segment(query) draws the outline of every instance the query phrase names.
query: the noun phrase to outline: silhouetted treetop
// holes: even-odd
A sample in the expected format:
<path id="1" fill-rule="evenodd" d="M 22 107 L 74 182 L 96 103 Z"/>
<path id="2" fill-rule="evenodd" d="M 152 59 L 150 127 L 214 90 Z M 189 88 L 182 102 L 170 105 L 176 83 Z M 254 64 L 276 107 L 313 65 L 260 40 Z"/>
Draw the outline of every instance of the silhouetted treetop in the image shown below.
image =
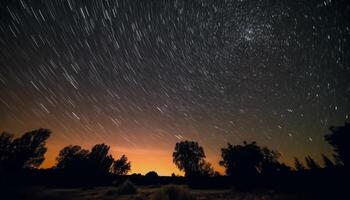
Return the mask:
<path id="1" fill-rule="evenodd" d="M 255 143 L 257 142 L 248 143 L 244 141 L 242 145 L 233 145 L 228 142 L 227 148 L 221 148 L 222 156 L 222 160 L 218 163 L 225 168 L 226 174 L 230 176 L 255 176 L 259 174 L 272 174 L 281 171 L 286 171 L 290 168 L 284 164 L 279 163 L 277 159 L 281 156 L 278 152 L 271 150 L 266 147 L 262 148 Z"/>
<path id="2" fill-rule="evenodd" d="M 208 163 L 204 160 L 205 156 L 205 154 L 203 148 L 197 142 L 191 141 L 183 141 L 176 143 L 174 152 L 173 153 L 173 161 L 174 163 L 180 170 L 185 172 L 185 176 L 187 177 L 198 176 L 206 176 L 211 175 L 215 172 L 214 171 L 209 163 Z"/>
<path id="3" fill-rule="evenodd" d="M 112 156 L 110 154 L 109 156 L 109 151 L 110 147 L 102 143 L 103 144 L 98 144 L 93 147 L 92 147 L 91 151 L 89 155 L 89 162 L 92 171 L 98 173 L 109 173 L 110 170 L 114 160 Z"/>
<path id="4" fill-rule="evenodd" d="M 312 158 L 310 156 L 306 156 L 305 159 L 307 167 L 312 170 L 314 169 L 318 169 L 321 168 L 319 164 Z"/>
<path id="5" fill-rule="evenodd" d="M 322 154 L 322 157 L 325 168 L 331 168 L 335 166 L 335 165 L 326 155 Z"/>
<path id="6" fill-rule="evenodd" d="M 342 163 L 345 167 L 349 168 L 350 166 L 350 123 L 346 122 L 343 126 L 334 127 L 330 127 L 330 129 L 331 133 L 325 135 L 325 140 L 333 147 L 335 154 L 336 161 L 339 163 Z"/>
<path id="7" fill-rule="evenodd" d="M 11 170 L 16 171 L 25 168 L 35 168 L 41 165 L 44 160 L 44 155 L 47 150 L 46 146 L 45 148 L 46 140 L 50 137 L 51 131 L 47 129 L 38 129 L 26 133 L 19 138 L 13 139 L 13 135 L 6 133 L 2 133 L 0 137 L 0 165 L 3 170 Z"/>
<path id="8" fill-rule="evenodd" d="M 3 161 L 7 160 L 10 152 L 9 151 L 11 147 L 13 139 L 13 135 L 9 133 L 5 132 L 2 132 L 0 135 L 0 162 Z"/>
<path id="9" fill-rule="evenodd" d="M 91 151 L 83 149 L 79 146 L 75 145 L 70 145 L 62 149 L 56 159 L 57 161 L 56 168 L 67 172 L 82 173 L 86 173 L 90 175 L 94 175 L 107 174 L 111 172 L 120 175 L 125 175 L 130 171 L 131 165 L 128 161 L 126 156 L 122 155 L 120 159 L 116 160 L 108 153 L 110 148 L 108 145 L 101 143 L 103 144 L 98 144 L 92 147 Z"/>
<path id="10" fill-rule="evenodd" d="M 68 171 L 76 171 L 82 168 L 86 168 L 89 151 L 84 149 L 77 145 L 71 146 L 73 145 L 68 145 L 70 146 L 65 147 L 60 151 L 58 156 L 56 159 L 57 161 L 56 168 L 60 169 L 64 169 Z"/>
<path id="11" fill-rule="evenodd" d="M 131 163 L 130 163 L 125 155 L 122 155 L 119 159 L 114 161 L 112 167 L 112 168 L 111 172 L 117 175 L 126 175 L 131 169 Z"/>

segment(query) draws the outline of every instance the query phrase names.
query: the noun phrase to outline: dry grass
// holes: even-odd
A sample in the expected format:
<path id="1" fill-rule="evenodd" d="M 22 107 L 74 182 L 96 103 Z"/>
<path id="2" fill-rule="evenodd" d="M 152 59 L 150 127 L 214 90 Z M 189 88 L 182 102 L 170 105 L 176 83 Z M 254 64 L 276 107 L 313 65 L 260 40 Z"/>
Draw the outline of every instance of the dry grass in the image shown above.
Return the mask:
<path id="1" fill-rule="evenodd" d="M 185 188 L 182 186 L 171 185 L 167 185 L 160 188 L 160 189 L 153 193 L 151 200 L 195 200 L 195 197 L 189 192 L 187 188 Z"/>
<path id="2" fill-rule="evenodd" d="M 123 195 L 136 194 L 137 192 L 137 188 L 131 181 L 127 180 L 126 181 L 119 186 L 118 185 L 117 191 L 119 195 Z"/>
<path id="3" fill-rule="evenodd" d="M 151 200 L 276 200 L 281 199 L 285 200 L 302 199 L 309 199 L 307 198 L 302 198 L 297 195 L 277 194 L 266 191 L 267 192 L 255 192 L 243 193 L 232 189 L 222 190 L 193 190 L 184 185 L 167 185 L 158 187 L 148 186 L 137 187 L 137 191 L 132 189 L 134 185 L 126 182 L 125 185 L 123 184 L 117 187 L 113 186 L 107 187 L 83 188 L 65 189 L 58 188 L 34 187 L 28 188 L 22 191 L 21 199 L 40 200 L 48 199 L 53 200 L 68 200 L 72 199 L 77 200 Z M 119 188 L 123 185 L 123 190 Z M 15 198 L 6 198 L 10 200 Z"/>

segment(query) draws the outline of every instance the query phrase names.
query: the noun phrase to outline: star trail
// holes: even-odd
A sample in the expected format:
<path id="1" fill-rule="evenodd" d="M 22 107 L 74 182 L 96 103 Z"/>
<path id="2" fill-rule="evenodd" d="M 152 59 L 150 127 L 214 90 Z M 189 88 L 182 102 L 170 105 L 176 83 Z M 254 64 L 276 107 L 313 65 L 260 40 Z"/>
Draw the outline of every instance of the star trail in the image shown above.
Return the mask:
<path id="1" fill-rule="evenodd" d="M 293 158 L 308 155 L 320 159 L 320 153 L 331 154 L 330 148 L 323 138 L 329 126 L 343 124 L 350 116 L 350 6 L 349 2 L 332 0 L 322 1 L 250 1 L 246 0 L 228 1 L 205 0 L 141 1 L 106 1 L 56 0 L 50 1 L 8 0 L 0 2 L 0 130 L 18 134 L 35 128 L 44 127 L 52 130 L 53 134 L 48 143 L 48 151 L 43 167 L 53 166 L 59 149 L 71 143 L 89 147 L 100 141 L 110 145 L 114 155 L 125 153 L 132 162 L 132 172 L 146 172 L 154 169 L 165 176 L 178 171 L 172 163 L 171 153 L 177 141 L 186 139 L 198 141 L 204 148 L 208 158 L 217 170 L 222 171 L 218 165 L 220 150 L 227 142 L 238 144 L 245 140 L 254 141 L 280 151 L 285 162 L 289 163 Z"/>

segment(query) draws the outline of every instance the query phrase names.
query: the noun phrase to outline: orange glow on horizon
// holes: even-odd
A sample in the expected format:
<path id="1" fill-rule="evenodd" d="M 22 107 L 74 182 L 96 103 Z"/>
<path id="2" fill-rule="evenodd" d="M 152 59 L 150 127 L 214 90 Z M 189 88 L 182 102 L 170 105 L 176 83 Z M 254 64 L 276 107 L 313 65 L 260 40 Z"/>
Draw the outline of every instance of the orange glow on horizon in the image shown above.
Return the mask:
<path id="1" fill-rule="evenodd" d="M 91 149 L 92 146 L 96 144 L 105 143 L 111 147 L 110 152 L 115 159 L 119 159 L 122 154 L 126 155 L 131 164 L 131 170 L 128 174 L 137 173 L 145 174 L 150 171 L 155 171 L 162 176 L 170 176 L 173 172 L 177 175 L 183 175 L 184 173 L 179 171 L 172 160 L 172 153 L 176 142 L 175 140 L 171 146 L 153 147 L 149 148 L 142 146 L 139 147 L 127 146 L 127 144 L 120 143 L 120 140 L 112 140 L 115 138 L 102 137 L 98 139 L 92 138 L 89 140 L 80 141 L 75 139 L 75 140 L 63 137 L 62 130 L 53 128 L 51 137 L 48 140 L 46 144 L 47 150 L 44 161 L 40 167 L 43 168 L 52 168 L 56 163 L 56 158 L 60 150 L 67 145 L 79 145 L 86 149 Z M 203 147 L 206 154 L 206 161 L 211 163 L 215 170 L 224 176 L 224 167 L 219 166 L 220 152 L 213 152 L 207 151 L 207 146 L 200 142 L 199 144 Z M 40 126 L 36 125 L 32 125 L 22 130 L 14 129 L 5 129 L 12 133 L 17 133 L 14 137 L 18 137 L 28 130 L 33 130 Z M 282 154 L 280 161 L 285 163 L 290 166 L 294 166 L 293 156 Z M 287 153 L 302 159 L 304 155 L 299 155 L 295 152 Z M 227 144 L 222 143 L 219 147 L 223 147 Z M 315 156 L 315 160 L 319 161 L 321 159 Z M 197 140 L 193 138 L 184 138 L 190 140 Z M 193 129 L 188 132 L 195 132 Z M 143 136 L 148 134 L 139 134 Z M 148 138 L 141 138 L 145 140 Z M 265 146 L 262 142 L 261 145 Z"/>
<path id="2" fill-rule="evenodd" d="M 159 175 L 164 176 L 169 176 L 173 173 L 176 175 L 183 175 L 184 173 L 179 170 L 175 165 L 172 160 L 172 149 L 167 150 L 161 149 L 142 149 L 132 148 L 115 148 L 111 147 L 110 152 L 115 159 L 119 159 L 122 154 L 126 155 L 128 159 L 131 163 L 131 170 L 128 174 L 137 173 L 145 174 L 150 171 L 156 171 Z M 47 144 L 48 150 L 45 155 L 45 160 L 41 166 L 41 168 L 49 168 L 53 167 L 56 163 L 56 158 L 59 152 L 65 145 L 53 145 Z M 211 157 L 207 157 L 206 160 L 210 162 L 213 166 L 216 171 L 218 171 L 222 174 L 224 174 L 223 168 L 218 165 L 216 160 Z M 90 149 L 92 145 L 85 146 L 81 146 L 86 149 Z"/>
<path id="3" fill-rule="evenodd" d="M 156 171 L 159 175 L 166 176 L 170 176 L 173 172 L 177 175 L 183 175 L 183 173 L 179 171 L 172 161 L 172 152 L 163 150 L 136 149 L 120 148 L 115 148 L 111 147 L 110 152 L 115 159 L 119 159 L 122 154 L 126 155 L 128 159 L 131 163 L 131 170 L 128 174 L 137 173 L 145 174 L 150 171 Z M 53 167 L 56 163 L 56 158 L 59 152 L 65 145 L 60 146 L 52 145 L 52 146 L 48 145 L 48 150 L 45 156 L 45 160 L 41 166 L 41 168 L 49 168 Z M 89 149 L 92 147 L 87 147 L 83 146 L 83 148 Z"/>

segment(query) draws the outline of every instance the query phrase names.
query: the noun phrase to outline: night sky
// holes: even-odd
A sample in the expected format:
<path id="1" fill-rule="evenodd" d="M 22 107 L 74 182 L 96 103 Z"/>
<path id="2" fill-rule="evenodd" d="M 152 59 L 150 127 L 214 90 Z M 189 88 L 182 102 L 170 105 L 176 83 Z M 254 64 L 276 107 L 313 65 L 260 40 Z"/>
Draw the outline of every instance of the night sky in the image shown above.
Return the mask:
<path id="1" fill-rule="evenodd" d="M 125 153 L 132 163 L 132 172 L 143 173 L 154 170 L 163 175 L 179 173 L 172 161 L 172 152 L 176 142 L 186 139 L 198 141 L 204 148 L 208 160 L 219 171 L 223 171 L 218 165 L 220 150 L 226 143 L 239 144 L 245 140 L 258 142 L 282 153 L 282 161 L 291 164 L 294 156 L 301 158 L 307 154 L 319 161 L 321 153 L 331 155 L 331 149 L 323 138 L 331 125 L 342 125 L 350 116 L 350 2 L 338 0 L 273 1 L 169 0 L 120 1 L 32 0 L 1 0 L 0 5 L 0 131 L 11 132 L 18 136 L 29 130 L 41 127 L 50 129 L 54 132 L 47 142 L 48 150 L 43 167 L 52 166 L 60 148 L 70 144 L 77 144 L 87 148 L 102 141 L 110 146 L 115 158 Z"/>

